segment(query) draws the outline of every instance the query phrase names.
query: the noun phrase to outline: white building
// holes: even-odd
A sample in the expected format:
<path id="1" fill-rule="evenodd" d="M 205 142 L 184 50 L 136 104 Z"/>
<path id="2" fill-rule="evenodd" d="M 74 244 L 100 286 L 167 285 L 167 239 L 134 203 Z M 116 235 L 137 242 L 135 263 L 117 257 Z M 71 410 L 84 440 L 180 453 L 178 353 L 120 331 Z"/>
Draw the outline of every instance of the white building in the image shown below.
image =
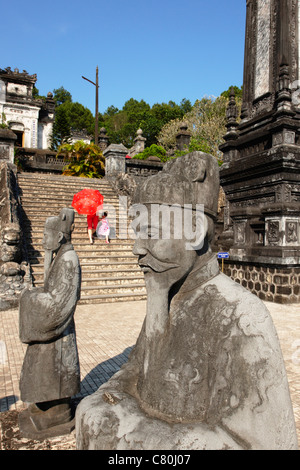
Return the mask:
<path id="1" fill-rule="evenodd" d="M 16 146 L 20 147 L 40 149 L 49 149 L 50 141 L 54 119 L 55 103 L 53 99 L 53 95 L 49 92 L 45 101 L 41 99 L 36 100 L 32 97 L 33 87 L 37 80 L 36 74 L 30 76 L 25 70 L 20 73 L 18 69 L 12 70 L 8 67 L 5 69 L 0 69 L 0 123 L 6 124 L 17 136 Z"/>

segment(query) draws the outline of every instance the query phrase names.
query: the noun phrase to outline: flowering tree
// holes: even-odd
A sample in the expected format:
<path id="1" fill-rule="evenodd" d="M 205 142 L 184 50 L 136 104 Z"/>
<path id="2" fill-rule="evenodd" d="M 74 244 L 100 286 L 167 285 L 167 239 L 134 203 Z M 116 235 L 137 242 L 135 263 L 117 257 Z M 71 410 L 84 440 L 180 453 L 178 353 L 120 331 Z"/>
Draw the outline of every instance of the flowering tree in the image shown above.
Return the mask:
<path id="1" fill-rule="evenodd" d="M 183 154 L 176 151 L 176 136 L 183 121 L 187 124 L 191 137 L 190 146 L 185 153 L 196 150 L 200 150 L 212 154 L 220 161 L 222 158 L 222 154 L 219 150 L 219 146 L 224 142 L 223 138 L 226 132 L 226 109 L 228 102 L 228 97 L 223 95 L 216 98 L 212 97 L 206 97 L 196 101 L 191 111 L 186 114 L 183 119 L 172 120 L 163 127 L 158 137 L 158 142 L 166 149 L 168 154 L 174 154 L 176 155 Z M 241 99 L 237 98 L 237 105 L 241 107 Z"/>

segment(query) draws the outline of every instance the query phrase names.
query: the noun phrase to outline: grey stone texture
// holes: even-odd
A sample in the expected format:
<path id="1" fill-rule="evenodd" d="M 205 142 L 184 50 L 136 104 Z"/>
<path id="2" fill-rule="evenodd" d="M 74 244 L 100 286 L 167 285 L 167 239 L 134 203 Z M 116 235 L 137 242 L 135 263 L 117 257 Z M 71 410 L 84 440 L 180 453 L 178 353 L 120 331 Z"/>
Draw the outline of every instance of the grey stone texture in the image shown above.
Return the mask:
<path id="1" fill-rule="evenodd" d="M 95 393 L 81 401 L 76 412 L 77 449 L 140 449 L 144 450 L 217 449 L 297 449 L 297 438 L 286 373 L 277 334 L 268 311 L 261 300 L 220 272 L 217 259 L 210 249 L 219 192 L 219 171 L 215 158 L 201 152 L 194 152 L 170 163 L 157 175 L 146 180 L 137 190 L 135 202 L 149 207 L 152 203 L 185 205 L 204 204 L 206 217 L 203 246 L 196 250 L 186 250 L 186 238 L 176 239 L 172 231 L 170 239 L 138 237 L 132 250 L 138 257 L 140 266 L 144 273 L 148 296 L 146 317 L 137 342 L 126 365 Z M 145 218 L 140 224 L 148 230 Z"/>
<path id="2" fill-rule="evenodd" d="M 300 267 L 289 268 L 248 265 L 244 265 L 240 263 L 232 263 L 225 261 L 224 273 L 233 279 L 236 283 L 240 284 L 261 299 L 270 302 L 295 304 L 300 302 Z"/>
<path id="3" fill-rule="evenodd" d="M 232 93 L 227 111 L 227 132 L 224 137 L 225 143 L 220 146 L 224 161 L 220 171 L 220 180 L 228 202 L 224 233 L 219 237 L 218 246 L 229 251 L 231 265 L 239 264 L 244 271 L 244 278 L 252 266 L 259 272 L 268 267 L 292 277 L 300 265 L 300 141 L 299 124 L 300 110 L 298 97 L 299 91 L 299 39 L 298 35 L 299 9 L 298 1 L 290 0 L 248 0 L 246 7 L 246 24 L 243 93 L 241 116 L 239 121 L 235 108 L 235 100 Z M 270 292 L 269 299 L 276 302 L 284 303 L 299 302 L 299 296 L 292 287 L 283 289 L 281 283 L 274 282 L 274 278 L 269 284 L 270 291 L 275 286 L 276 294 Z M 255 290 L 263 299 L 265 294 L 265 286 Z"/>
<path id="4" fill-rule="evenodd" d="M 16 168 L 13 164 L 5 162 L 0 162 L 0 197 L 2 201 L 0 209 L 0 310 L 6 310 L 18 306 L 20 295 L 23 290 L 32 284 L 31 280 L 30 267 L 26 258 L 23 247 L 23 232 L 21 228 L 19 213 L 19 206 L 16 179 Z"/>
<path id="5" fill-rule="evenodd" d="M 48 256 L 45 255 L 45 279 L 44 286 L 25 290 L 21 296 L 19 310 L 19 332 L 21 341 L 28 345 L 24 359 L 20 380 L 21 400 L 30 404 L 24 415 L 20 418 L 20 428 L 24 435 L 29 437 L 43 431 L 43 437 L 47 429 L 53 435 L 53 428 L 62 424 L 69 424 L 71 418 L 70 407 L 68 403 L 69 398 L 78 393 L 80 389 L 80 373 L 75 331 L 74 314 L 77 303 L 80 296 L 81 272 L 77 255 L 71 243 L 71 233 L 73 229 L 74 215 L 73 209 L 65 209 L 56 217 L 51 217 L 46 220 L 43 243 Z M 61 433 L 61 428 L 56 431 Z"/>
<path id="6" fill-rule="evenodd" d="M 4 129 L 0 128 L 0 161 L 3 160 L 13 164 L 14 162 L 14 145 L 17 138 L 13 131 L 9 129 Z"/>

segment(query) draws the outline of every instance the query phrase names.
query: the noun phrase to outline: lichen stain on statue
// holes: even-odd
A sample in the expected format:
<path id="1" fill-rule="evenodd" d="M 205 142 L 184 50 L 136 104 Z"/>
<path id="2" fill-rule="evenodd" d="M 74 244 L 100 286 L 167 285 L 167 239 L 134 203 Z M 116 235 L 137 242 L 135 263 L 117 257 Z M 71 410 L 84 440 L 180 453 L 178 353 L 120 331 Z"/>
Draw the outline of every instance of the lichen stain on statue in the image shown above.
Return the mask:
<path id="1" fill-rule="evenodd" d="M 20 377 L 20 384 L 21 400 L 29 404 L 28 408 L 20 414 L 19 424 L 22 435 L 29 438 L 45 438 L 68 433 L 74 429 L 74 417 L 71 412 L 70 399 L 80 391 L 80 372 L 75 330 L 74 313 L 80 296 L 81 282 L 81 270 L 78 257 L 71 243 L 71 236 L 74 226 L 74 209 L 63 208 L 59 216 L 49 217 L 46 221 L 44 231 L 43 245 L 45 250 L 45 266 L 44 287 L 26 289 L 21 295 L 19 310 L 19 333 L 21 341 L 28 344 Z"/>
<path id="2" fill-rule="evenodd" d="M 31 284 L 30 268 L 27 262 L 21 260 L 21 247 L 20 243 L 21 237 L 21 230 L 18 223 L 8 223 L 1 229 L 0 238 L 0 310 L 6 310 L 10 308 L 14 308 L 18 306 L 20 295 L 23 289 L 30 286 Z"/>
<path id="3" fill-rule="evenodd" d="M 95 393 L 81 401 L 76 412 L 77 449 L 211 449 L 297 449 L 297 435 L 285 368 L 277 334 L 269 313 L 261 300 L 220 272 L 218 262 L 210 247 L 213 237 L 219 190 L 219 172 L 216 159 L 201 152 L 194 152 L 168 163 L 159 174 L 146 179 L 136 190 L 136 202 L 148 208 L 139 219 L 139 227 L 149 231 L 148 215 L 153 204 L 164 206 L 176 205 L 177 209 L 183 212 L 185 205 L 190 205 L 195 213 L 196 204 L 204 204 L 204 215 L 202 227 L 202 243 L 197 243 L 193 250 L 187 236 L 177 237 L 171 229 L 169 240 L 157 235 L 156 228 L 150 220 L 151 236 L 140 236 L 136 239 L 133 251 L 138 257 L 139 263 L 144 273 L 148 296 L 146 317 L 137 342 L 126 365 Z"/>

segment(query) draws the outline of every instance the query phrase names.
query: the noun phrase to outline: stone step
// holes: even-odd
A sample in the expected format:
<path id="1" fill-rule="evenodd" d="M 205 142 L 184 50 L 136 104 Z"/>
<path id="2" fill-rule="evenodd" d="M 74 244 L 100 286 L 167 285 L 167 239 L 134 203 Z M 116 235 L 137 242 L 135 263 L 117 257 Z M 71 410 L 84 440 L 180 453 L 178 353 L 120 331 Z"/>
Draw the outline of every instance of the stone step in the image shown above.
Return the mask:
<path id="1" fill-rule="evenodd" d="M 49 204 L 49 200 L 52 205 L 63 204 L 63 203 L 71 205 L 73 200 L 73 195 L 69 196 L 62 192 L 61 193 L 56 191 L 55 196 L 48 193 L 42 196 L 36 194 L 32 194 L 32 199 L 28 196 L 22 196 L 20 197 L 22 204 L 25 209 L 32 206 L 35 207 L 40 201 L 42 205 L 43 204 Z M 104 204 L 108 205 L 118 205 L 119 198 L 108 195 L 105 195 L 104 200 Z"/>
<path id="2" fill-rule="evenodd" d="M 108 289 L 117 289 L 120 293 L 121 289 L 128 289 L 133 290 L 137 288 L 143 288 L 143 293 L 145 287 L 142 278 L 137 280 L 134 276 L 130 278 L 118 278 L 94 279 L 92 278 L 82 281 L 81 287 L 81 291 L 87 292 L 87 291 L 91 292 L 95 290 L 98 291 L 95 293 L 100 293 L 101 289 L 104 293 Z M 40 280 L 36 280 L 35 283 L 36 286 L 41 286 L 44 284 L 44 280 L 41 278 Z"/>
<path id="3" fill-rule="evenodd" d="M 104 262 L 98 259 L 94 261 L 84 261 L 80 260 L 80 264 L 83 272 L 86 270 L 92 271 L 93 270 L 97 271 L 105 268 L 106 269 L 117 271 L 121 271 L 124 269 L 136 269 L 138 266 L 137 262 L 132 261 L 128 260 L 123 262 L 115 261 Z M 39 260 L 32 260 L 31 265 L 32 271 L 37 272 L 44 273 L 44 259 L 42 258 Z"/>
<path id="4" fill-rule="evenodd" d="M 105 178 L 82 178 L 69 176 L 48 174 L 39 173 L 33 172 L 34 173 L 27 172 L 18 173 L 18 180 L 23 182 L 27 181 L 31 181 L 35 182 L 44 181 L 59 182 L 62 184 L 71 185 L 69 184 L 79 185 L 83 185 L 82 181 L 86 185 L 91 186 L 97 184 L 106 184 L 110 185 L 110 182 Z"/>
<path id="5" fill-rule="evenodd" d="M 145 300 L 147 299 L 147 294 L 135 293 L 134 292 L 130 294 L 126 293 L 123 294 L 117 293 L 102 295 L 83 295 L 77 304 L 103 304 L 113 302 L 125 302 Z"/>
<path id="6" fill-rule="evenodd" d="M 135 281 L 135 283 L 144 285 L 144 277 L 142 272 L 138 274 L 130 275 L 121 275 L 117 273 L 117 275 L 104 276 L 100 271 L 98 276 L 88 276 L 86 275 L 83 281 L 83 285 L 88 285 L 92 284 L 97 285 L 109 285 L 114 284 L 118 285 L 123 284 L 128 284 L 129 281 Z M 110 273 L 113 274 L 115 273 Z"/>
<path id="7" fill-rule="evenodd" d="M 33 234 L 40 234 L 44 233 L 45 222 L 47 218 L 51 216 L 51 213 L 45 216 L 39 216 L 33 217 L 35 216 L 30 216 L 30 220 L 23 221 L 24 233 L 28 232 L 33 231 Z M 75 226 L 73 234 L 75 237 L 76 233 L 81 234 L 85 231 L 87 234 L 87 222 L 86 218 L 82 220 L 79 220 L 75 218 L 74 222 Z M 111 227 L 125 227 L 129 228 L 132 222 L 126 218 L 120 217 L 116 217 L 115 222 L 113 219 L 109 222 Z M 58 212 L 52 212 L 52 215 L 56 215 Z"/>
<path id="8" fill-rule="evenodd" d="M 132 269 L 127 271 L 125 269 L 121 271 L 108 270 L 90 271 L 81 270 L 84 275 L 84 279 L 82 281 L 82 285 L 88 285 L 92 283 L 96 285 L 101 284 L 105 285 L 110 283 L 115 284 L 124 284 L 129 282 L 127 281 L 134 281 L 138 283 L 144 283 L 144 276 L 141 270 L 136 270 L 136 271 Z M 35 283 L 43 284 L 43 272 L 35 273 Z"/>
<path id="9" fill-rule="evenodd" d="M 86 235 L 85 239 L 78 240 L 72 239 L 71 241 L 78 255 L 82 253 L 86 256 L 116 256 L 120 254 L 129 255 L 136 257 L 133 253 L 133 245 L 129 243 L 125 239 L 124 243 L 119 243 L 118 244 L 119 240 L 112 240 L 108 245 L 105 240 L 95 239 L 93 245 L 90 244 Z M 27 240 L 27 251 L 33 256 L 40 256 L 41 253 L 44 253 L 44 249 L 41 239 L 30 244 L 30 240 Z"/>
<path id="10" fill-rule="evenodd" d="M 45 204 L 41 202 L 40 204 L 36 203 L 37 204 L 31 204 L 27 206 L 23 206 L 23 212 L 25 216 L 31 216 L 39 220 L 42 216 L 45 219 L 52 215 L 58 215 L 62 208 L 66 207 L 68 208 L 72 208 L 71 204 L 65 204 L 64 202 L 55 204 L 49 203 L 45 203 Z M 106 206 L 107 211 L 112 210 L 112 215 L 110 216 L 118 218 L 119 214 L 123 218 L 128 218 L 127 214 L 128 214 L 127 210 L 119 209 L 118 205 L 111 204 Z M 75 222 L 81 220 L 86 222 L 86 214 L 78 214 L 75 210 Z"/>
<path id="11" fill-rule="evenodd" d="M 108 264 L 115 263 L 121 263 L 129 261 L 133 263 L 137 263 L 137 258 L 131 253 L 127 254 L 123 254 L 122 252 L 114 254 L 106 255 L 108 254 L 90 254 L 84 251 L 78 251 L 76 250 L 80 263 L 89 263 L 87 262 L 94 263 L 99 262 Z M 42 251 L 37 255 L 32 255 L 28 252 L 29 262 L 34 265 L 42 263 L 44 259 L 44 255 Z"/>
<path id="12" fill-rule="evenodd" d="M 103 257 L 107 258 L 112 257 L 126 256 L 127 257 L 136 257 L 132 252 L 132 246 L 127 249 L 121 246 L 114 249 L 109 249 L 111 243 L 106 245 L 105 241 L 102 241 L 102 246 L 97 246 L 96 242 L 93 245 L 89 244 L 80 244 L 82 245 L 75 244 L 73 240 L 72 243 L 79 257 L 85 256 L 101 258 Z M 35 244 L 33 248 L 28 248 L 28 253 L 31 258 L 38 257 L 44 254 L 44 249 L 42 245 Z"/>
<path id="13" fill-rule="evenodd" d="M 121 219 L 116 218 L 116 222 L 111 221 L 110 225 L 111 229 L 111 235 L 112 239 L 118 238 L 123 239 L 128 238 L 134 240 L 133 231 L 131 227 L 131 222 L 125 219 L 119 218 Z M 44 218 L 40 217 L 39 220 L 35 220 L 31 217 L 29 221 L 23 223 L 23 232 L 25 235 L 31 231 L 35 234 L 40 234 L 40 239 L 44 238 L 43 237 L 43 233 L 46 219 L 51 214 Z M 74 231 L 72 236 L 81 235 L 87 234 L 87 220 L 79 222 L 75 220 L 75 226 Z"/>
<path id="14" fill-rule="evenodd" d="M 103 295 L 115 293 L 120 294 L 126 293 L 129 294 L 133 293 L 138 293 L 144 295 L 146 292 L 146 287 L 140 284 L 132 283 L 133 284 L 128 283 L 127 285 L 117 285 L 95 286 L 81 286 L 81 293 L 84 295 Z"/>
<path id="15" fill-rule="evenodd" d="M 89 245 L 86 216 L 75 213 L 75 227 L 72 237 L 72 242 L 80 261 L 82 273 L 81 298 L 80 303 L 101 303 L 131 300 L 142 300 L 146 299 L 145 283 L 143 274 L 137 262 L 137 258 L 132 252 L 134 242 L 133 235 L 127 215 L 127 208 L 119 207 L 119 199 L 113 190 L 109 182 L 104 180 L 83 180 L 78 178 L 53 175 L 22 174 L 18 176 L 20 188 L 20 199 L 23 211 L 23 222 L 22 226 L 27 243 L 27 248 L 34 285 L 42 286 L 44 282 L 44 251 L 42 243 L 45 221 L 47 217 L 58 214 L 63 207 L 71 207 L 73 195 L 85 187 L 89 187 L 100 190 L 104 197 L 104 203 L 114 207 L 115 221 L 111 221 L 112 231 L 121 236 L 121 238 L 112 239 L 109 245 L 105 244 L 104 240 L 96 239 L 94 245 Z M 125 232 L 128 239 L 124 239 L 124 227 L 128 228 Z"/>
<path id="16" fill-rule="evenodd" d="M 38 182 L 30 182 L 22 181 L 18 178 L 19 185 L 20 189 L 20 195 L 27 193 L 27 194 L 33 191 L 37 192 L 39 196 L 45 194 L 45 191 L 50 194 L 54 193 L 56 191 L 60 191 L 66 194 L 74 194 L 86 188 L 91 189 L 95 189 L 102 193 L 109 194 L 116 197 L 115 193 L 113 189 L 109 184 L 91 184 L 93 185 L 79 184 L 75 185 L 71 184 L 62 184 L 54 182 L 44 181 Z"/>
<path id="17" fill-rule="evenodd" d="M 86 282 L 88 283 L 93 282 L 96 284 L 105 280 L 110 280 L 113 282 L 118 283 L 118 280 L 136 280 L 137 282 L 142 281 L 144 282 L 144 276 L 142 272 L 138 266 L 136 269 L 127 269 L 123 268 L 122 270 L 109 269 L 91 270 L 82 269 L 83 283 Z M 43 284 L 44 276 L 44 270 L 34 272 L 35 283 Z"/>
<path id="18" fill-rule="evenodd" d="M 33 177 L 26 177 L 21 174 L 18 174 L 18 180 L 23 186 L 36 185 L 41 185 L 46 183 L 50 185 L 64 186 L 68 188 L 69 187 L 89 187 L 93 188 L 103 187 L 107 188 L 112 189 L 112 187 L 110 183 L 111 182 L 104 178 L 99 179 L 81 178 L 75 178 L 75 180 L 68 178 L 67 179 L 63 178 L 49 177 L 43 178 L 35 176 Z"/>
<path id="19" fill-rule="evenodd" d="M 138 278 L 140 278 L 142 272 L 138 264 L 133 262 L 116 262 L 102 263 L 101 261 L 91 262 L 86 262 L 80 261 L 80 264 L 82 272 L 82 280 L 103 275 L 103 274 L 112 276 L 113 277 L 118 275 L 121 276 L 125 276 L 126 273 L 135 272 Z M 44 274 L 44 259 L 40 263 L 34 262 L 31 263 L 31 270 L 34 280 L 37 279 L 43 278 Z"/>
<path id="20" fill-rule="evenodd" d="M 86 286 L 82 284 L 81 287 L 81 299 L 93 296 L 95 298 L 100 296 L 104 297 L 105 296 L 109 296 L 113 295 L 117 296 L 126 294 L 127 295 L 146 295 L 146 290 L 145 286 L 141 283 L 132 282 L 132 283 L 128 282 L 127 284 L 119 284 L 97 285 L 90 285 Z M 43 282 L 39 282 L 35 287 L 43 287 Z"/>
<path id="21" fill-rule="evenodd" d="M 72 243 L 74 246 L 85 245 L 89 244 L 89 240 L 87 232 L 87 228 L 81 230 L 83 231 L 74 231 L 72 237 Z M 110 248 L 115 248 L 113 247 L 119 248 L 132 249 L 135 240 L 128 239 L 114 238 L 110 240 Z M 24 234 L 28 243 L 33 244 L 42 244 L 43 235 L 43 231 L 41 229 L 40 231 L 36 230 L 34 236 L 24 230 Z M 96 238 L 94 245 L 95 248 L 103 245 L 104 240 Z"/>
<path id="22" fill-rule="evenodd" d="M 117 225 L 111 224 L 111 234 L 110 232 L 111 243 L 115 243 L 119 242 L 122 243 L 127 240 L 127 242 L 133 245 L 135 238 L 134 233 L 132 229 L 129 224 L 127 225 L 121 221 Z M 41 222 L 39 226 L 34 224 L 31 225 L 27 224 L 24 229 L 23 232 L 29 244 L 32 242 L 37 242 L 42 243 L 44 227 L 44 223 Z M 75 227 L 74 231 L 72 235 L 72 241 L 76 240 L 80 241 L 85 239 L 88 243 L 89 239 L 88 240 L 87 223 L 80 225 L 75 223 Z M 95 237 L 95 243 L 101 243 L 103 239 Z M 31 235 L 29 231 L 32 231 L 36 235 Z"/>
<path id="23" fill-rule="evenodd" d="M 119 265 L 126 262 L 130 262 L 131 264 L 136 263 L 136 258 L 132 255 L 124 255 L 122 254 L 114 256 L 104 256 L 100 257 L 96 255 L 92 256 L 86 256 L 84 252 L 81 257 L 77 252 L 79 258 L 80 264 L 92 263 L 92 265 L 98 263 L 109 265 L 115 264 Z M 34 266 L 43 264 L 44 256 L 38 256 L 40 257 L 29 258 L 29 262 Z"/>
<path id="24" fill-rule="evenodd" d="M 31 228 L 32 224 L 42 227 L 44 227 L 45 220 L 49 217 L 58 215 L 63 208 L 68 206 L 64 205 L 60 207 L 55 207 L 55 208 L 48 206 L 43 207 L 42 204 L 39 208 L 35 208 L 26 210 L 23 216 L 24 226 L 26 227 L 30 226 Z M 116 210 L 115 214 L 112 214 L 110 218 L 108 214 L 108 221 L 112 224 L 125 223 L 129 224 L 132 221 L 127 217 L 126 213 L 120 213 Z M 87 216 L 83 215 L 79 216 L 75 214 L 74 222 L 76 226 L 87 226 Z"/>
<path id="25" fill-rule="evenodd" d="M 22 190 L 20 191 L 19 196 L 25 200 L 29 199 L 31 194 L 43 198 L 54 196 L 55 198 L 59 194 L 67 198 L 73 199 L 74 194 L 75 194 L 82 190 L 79 188 L 65 188 L 62 186 L 54 186 L 45 188 L 45 184 L 40 186 L 36 185 L 34 186 L 30 186 L 26 187 L 22 186 Z M 102 194 L 104 198 L 107 197 L 115 200 L 119 198 L 115 192 L 110 188 L 101 188 L 101 190 L 97 188 L 98 191 Z M 89 189 L 95 189 L 94 187 Z"/>

